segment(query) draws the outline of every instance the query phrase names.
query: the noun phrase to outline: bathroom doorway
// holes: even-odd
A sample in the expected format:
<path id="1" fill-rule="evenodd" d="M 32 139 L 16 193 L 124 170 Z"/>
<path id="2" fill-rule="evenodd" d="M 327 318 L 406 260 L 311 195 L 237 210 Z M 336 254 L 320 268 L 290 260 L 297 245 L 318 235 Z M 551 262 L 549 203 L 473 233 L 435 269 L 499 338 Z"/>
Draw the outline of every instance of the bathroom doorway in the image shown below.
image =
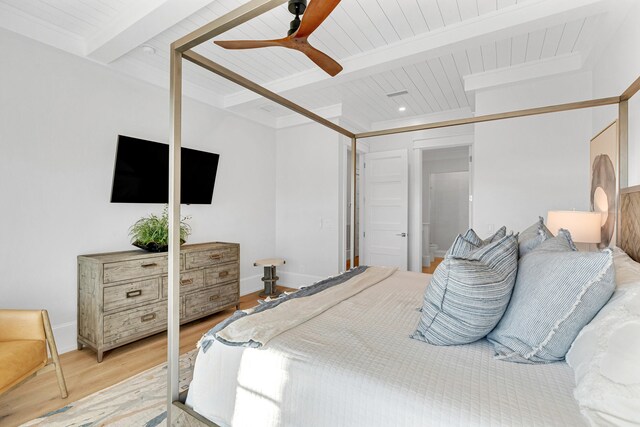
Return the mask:
<path id="1" fill-rule="evenodd" d="M 471 163 L 472 159 L 469 146 L 454 147 L 433 149 L 425 149 L 422 154 L 422 223 L 423 227 L 422 244 L 422 262 L 423 272 L 432 273 L 441 261 L 457 235 L 465 232 L 470 225 L 471 179 Z"/>

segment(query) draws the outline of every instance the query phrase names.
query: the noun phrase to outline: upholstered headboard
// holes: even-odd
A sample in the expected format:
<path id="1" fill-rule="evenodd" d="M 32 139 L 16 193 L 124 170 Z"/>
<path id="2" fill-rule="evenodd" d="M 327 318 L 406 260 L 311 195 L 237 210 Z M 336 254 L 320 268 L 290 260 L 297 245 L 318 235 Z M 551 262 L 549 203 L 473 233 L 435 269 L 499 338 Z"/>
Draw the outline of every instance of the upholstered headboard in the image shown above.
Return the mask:
<path id="1" fill-rule="evenodd" d="M 618 235 L 618 246 L 626 252 L 635 261 L 640 262 L 640 186 L 635 186 L 626 188 L 620 190 L 620 209 Z"/>

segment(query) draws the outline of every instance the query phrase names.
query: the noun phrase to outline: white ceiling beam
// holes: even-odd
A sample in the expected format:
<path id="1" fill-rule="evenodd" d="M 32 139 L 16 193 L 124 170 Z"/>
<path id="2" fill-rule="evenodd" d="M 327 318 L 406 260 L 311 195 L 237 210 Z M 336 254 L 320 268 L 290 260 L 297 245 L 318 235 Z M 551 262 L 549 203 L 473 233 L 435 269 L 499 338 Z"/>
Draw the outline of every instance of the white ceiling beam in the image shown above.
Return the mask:
<path id="1" fill-rule="evenodd" d="M 581 54 L 577 52 L 564 55 L 529 62 L 512 66 L 464 76 L 464 87 L 465 91 L 473 91 L 516 83 L 533 79 L 546 77 L 580 70 L 583 66 L 583 58 Z"/>
<path id="2" fill-rule="evenodd" d="M 277 117 L 276 122 L 276 128 L 279 129 L 296 126 L 313 122 L 311 120 L 297 113 L 293 113 L 288 115 Z M 335 119 L 341 117 L 343 113 L 342 103 L 333 105 L 312 110 L 311 111 L 327 119 Z"/>
<path id="3" fill-rule="evenodd" d="M 612 0 L 531 0 L 465 21 L 407 39 L 340 60 L 344 70 L 333 79 L 317 67 L 264 85 L 270 90 L 280 94 L 299 89 L 320 89 L 326 86 L 345 82 L 434 58 L 453 51 L 460 50 L 530 32 L 571 21 L 606 12 Z M 242 91 L 225 97 L 224 106 L 228 108 L 255 102 L 260 97 L 249 91 Z"/>
<path id="4" fill-rule="evenodd" d="M 198 11 L 212 2 L 212 0 L 146 0 L 131 2 L 130 8 L 120 15 L 119 19 L 97 32 L 95 36 L 87 41 L 86 48 L 86 56 L 94 60 L 104 63 L 112 62 Z"/>

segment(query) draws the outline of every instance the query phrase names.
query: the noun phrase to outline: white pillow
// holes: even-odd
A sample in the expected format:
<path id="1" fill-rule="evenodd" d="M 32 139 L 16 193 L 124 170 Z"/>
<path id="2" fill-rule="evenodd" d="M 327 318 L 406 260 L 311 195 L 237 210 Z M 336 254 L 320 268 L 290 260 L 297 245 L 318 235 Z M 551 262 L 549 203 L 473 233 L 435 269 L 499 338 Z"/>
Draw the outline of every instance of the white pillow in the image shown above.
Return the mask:
<path id="1" fill-rule="evenodd" d="M 574 396 L 578 402 L 582 412 L 592 425 L 640 425 L 640 265 L 632 260 L 618 248 L 614 249 L 614 264 L 616 271 L 616 290 L 611 299 L 588 325 L 582 329 L 566 356 L 566 361 L 574 370 L 576 385 Z"/>

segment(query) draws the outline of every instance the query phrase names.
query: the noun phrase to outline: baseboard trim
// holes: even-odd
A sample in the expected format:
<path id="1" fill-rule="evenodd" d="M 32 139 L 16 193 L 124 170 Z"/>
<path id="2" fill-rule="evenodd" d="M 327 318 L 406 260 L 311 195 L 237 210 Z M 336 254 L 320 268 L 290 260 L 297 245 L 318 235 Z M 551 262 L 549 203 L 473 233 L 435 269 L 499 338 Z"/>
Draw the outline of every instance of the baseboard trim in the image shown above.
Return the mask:
<path id="1" fill-rule="evenodd" d="M 303 274 L 299 273 L 278 271 L 277 274 L 280 279 L 277 284 L 292 288 L 300 288 L 304 286 L 308 286 L 316 282 L 326 278 L 326 276 L 319 276 Z"/>
<path id="2" fill-rule="evenodd" d="M 77 321 L 59 324 L 52 327 L 59 354 L 66 353 L 77 349 Z M 263 289 L 263 285 L 261 279 L 261 274 L 240 279 L 240 295 L 243 296 Z"/>
<path id="3" fill-rule="evenodd" d="M 261 279 L 262 278 L 261 274 L 248 277 L 240 279 L 240 295 L 243 296 L 263 289 L 263 283 Z"/>
<path id="4" fill-rule="evenodd" d="M 61 354 L 72 351 L 77 349 L 77 322 L 69 322 L 57 325 L 52 327 L 57 348 L 59 354 Z"/>

